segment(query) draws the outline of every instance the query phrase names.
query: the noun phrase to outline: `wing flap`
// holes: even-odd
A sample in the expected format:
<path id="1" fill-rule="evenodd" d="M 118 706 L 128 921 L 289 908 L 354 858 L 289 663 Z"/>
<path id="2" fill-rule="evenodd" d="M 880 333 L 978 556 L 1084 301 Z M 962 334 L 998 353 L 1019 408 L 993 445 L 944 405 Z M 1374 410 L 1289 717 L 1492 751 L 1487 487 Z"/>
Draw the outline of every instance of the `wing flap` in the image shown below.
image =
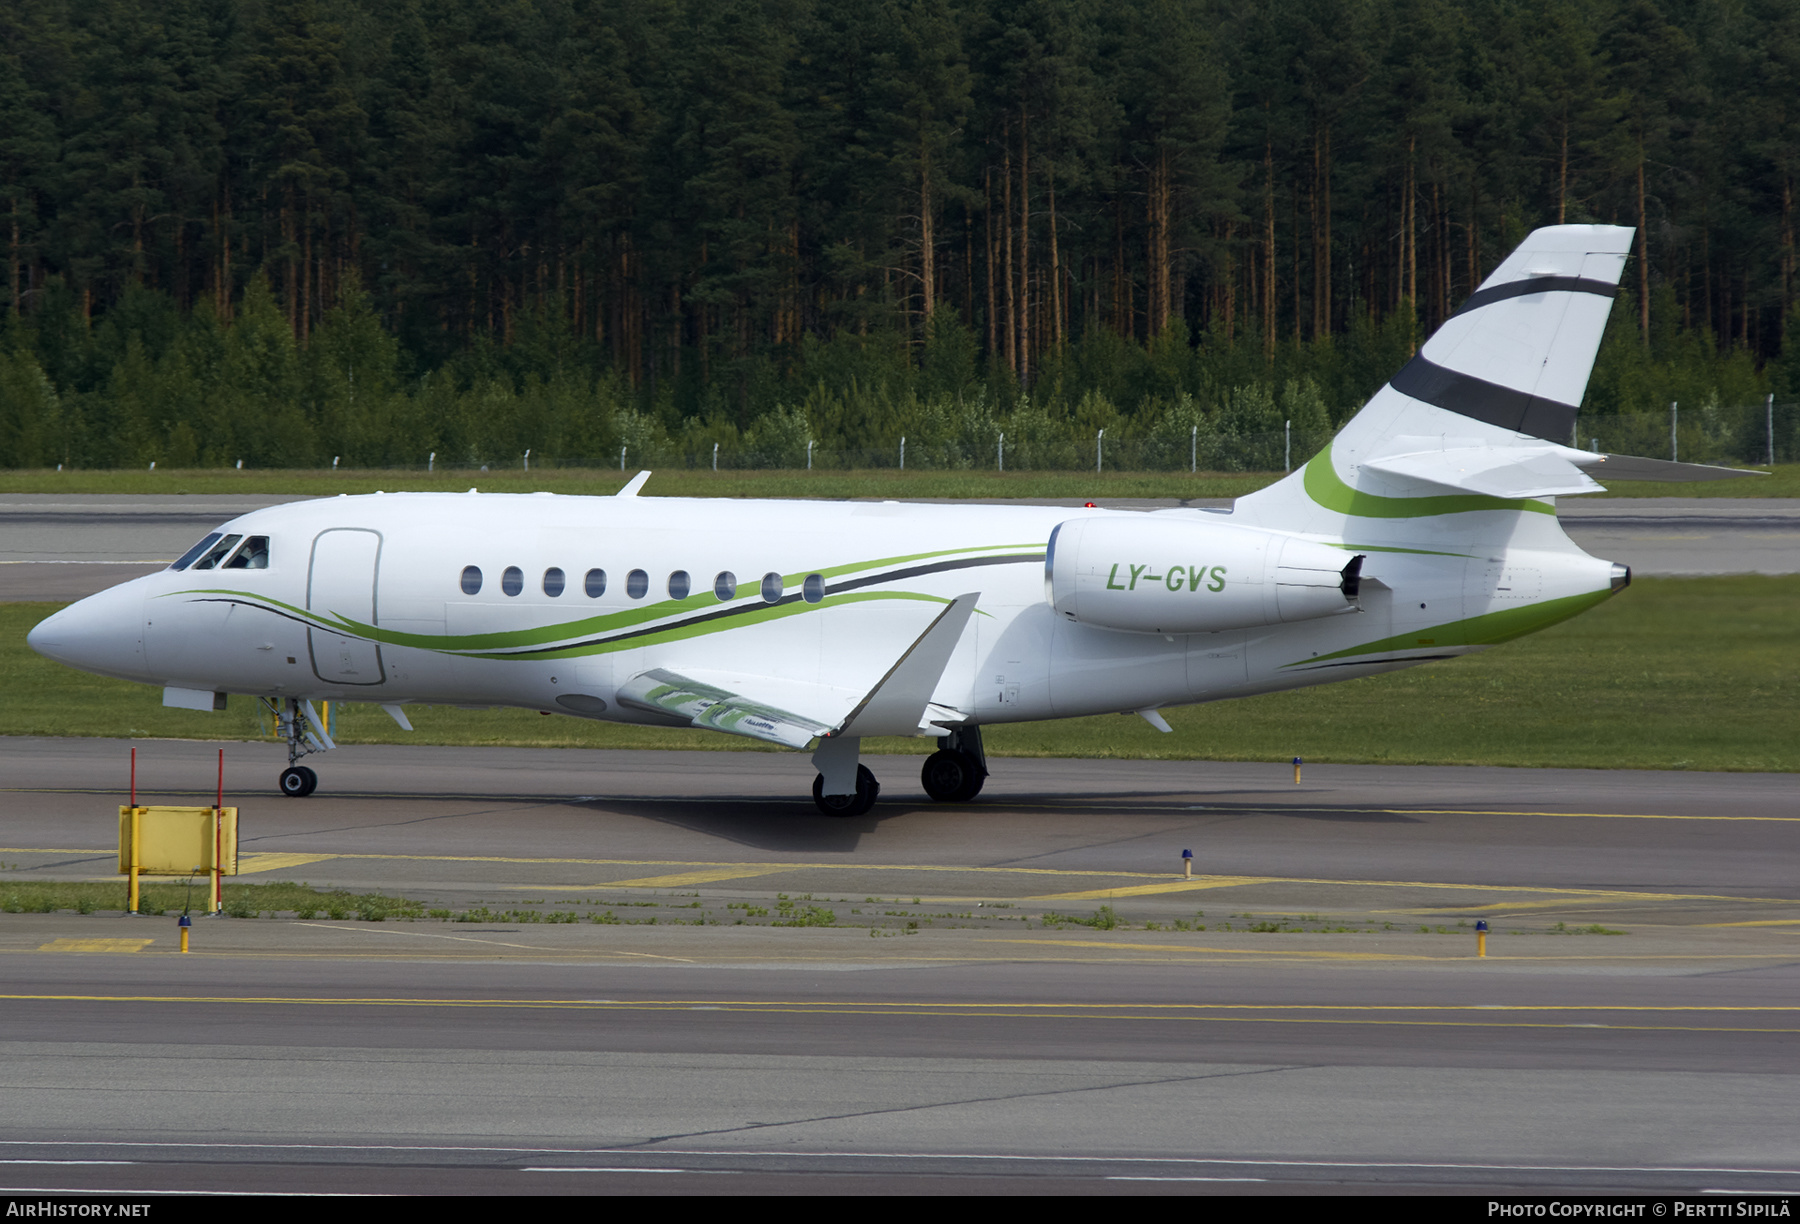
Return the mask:
<path id="1" fill-rule="evenodd" d="M 738 693 L 720 683 L 659 668 L 636 675 L 617 690 L 617 702 L 627 707 L 685 718 L 693 725 L 797 748 L 834 729 L 855 698 L 822 688 L 798 695 L 812 698 L 807 704 L 827 707 L 804 714 Z M 745 677 L 715 678 L 743 687 L 794 688 L 772 679 Z M 832 711 L 833 697 L 844 697 L 839 711 Z"/>

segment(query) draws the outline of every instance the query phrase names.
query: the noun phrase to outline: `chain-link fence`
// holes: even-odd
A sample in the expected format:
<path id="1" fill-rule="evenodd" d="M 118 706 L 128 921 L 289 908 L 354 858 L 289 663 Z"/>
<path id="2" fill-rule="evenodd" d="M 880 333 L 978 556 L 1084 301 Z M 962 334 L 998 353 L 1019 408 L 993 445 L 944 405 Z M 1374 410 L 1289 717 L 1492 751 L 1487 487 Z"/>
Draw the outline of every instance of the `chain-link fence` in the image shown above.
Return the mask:
<path id="1" fill-rule="evenodd" d="M 615 453 L 600 455 L 555 455 L 531 451 L 508 457 L 426 453 L 417 464 L 387 465 L 397 470 L 668 469 L 733 471 L 786 470 L 879 470 L 1045 472 L 1285 472 L 1304 464 L 1330 441 L 1332 431 L 1324 427 L 1241 430 L 1210 420 L 1195 425 L 1160 423 L 1146 432 L 1088 431 L 1064 422 L 1029 424 L 1018 432 L 983 429 L 948 435 L 899 438 L 884 446 L 854 448 L 828 447 L 792 431 L 778 439 L 746 437 L 732 443 L 692 444 L 649 433 Z M 1800 461 L 1800 404 L 1767 402 L 1729 407 L 1710 405 L 1626 414 L 1579 416 L 1567 442 L 1585 450 L 1707 464 L 1756 465 Z"/>
<path id="2" fill-rule="evenodd" d="M 1610 453 L 1697 463 L 1763 465 L 1800 460 L 1800 404 L 1769 401 L 1732 407 L 1668 405 L 1664 410 L 1630 414 L 1579 416 L 1571 442 L 1580 448 Z"/>
<path id="3" fill-rule="evenodd" d="M 831 448 L 808 442 L 776 449 L 716 444 L 696 448 L 668 445 L 624 446 L 618 454 L 603 456 L 548 456 L 535 453 L 510 458 L 450 462 L 447 456 L 430 455 L 424 467 L 493 470 L 577 468 L 631 470 L 645 467 L 729 471 L 770 470 L 1069 471 L 1172 472 L 1282 472 L 1305 463 L 1330 440 L 1330 431 L 1289 428 L 1271 431 L 1228 432 L 1191 427 L 1183 436 L 1171 433 L 1119 438 L 1097 430 L 1084 436 L 1068 433 L 1019 439 L 1000 434 L 985 442 L 902 438 L 890 446 L 875 448 Z"/>

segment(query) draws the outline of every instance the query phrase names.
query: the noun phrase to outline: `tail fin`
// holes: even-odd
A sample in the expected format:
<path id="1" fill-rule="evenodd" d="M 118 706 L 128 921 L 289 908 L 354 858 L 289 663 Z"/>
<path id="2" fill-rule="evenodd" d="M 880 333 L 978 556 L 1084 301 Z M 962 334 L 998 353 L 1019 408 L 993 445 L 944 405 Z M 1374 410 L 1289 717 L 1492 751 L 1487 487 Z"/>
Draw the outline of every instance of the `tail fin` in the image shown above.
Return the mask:
<path id="1" fill-rule="evenodd" d="M 1477 512 L 1500 512 L 1514 523 L 1518 514 L 1554 513 L 1544 497 L 1599 489 L 1576 464 L 1599 459 L 1564 444 L 1569 440 L 1633 236 L 1631 228 L 1565 225 L 1536 230 L 1306 467 L 1281 482 L 1238 502 L 1239 513 L 1267 527 L 1332 535 L 1417 534 L 1417 520 L 1472 515 L 1457 526 L 1510 534 L 1507 523 Z"/>

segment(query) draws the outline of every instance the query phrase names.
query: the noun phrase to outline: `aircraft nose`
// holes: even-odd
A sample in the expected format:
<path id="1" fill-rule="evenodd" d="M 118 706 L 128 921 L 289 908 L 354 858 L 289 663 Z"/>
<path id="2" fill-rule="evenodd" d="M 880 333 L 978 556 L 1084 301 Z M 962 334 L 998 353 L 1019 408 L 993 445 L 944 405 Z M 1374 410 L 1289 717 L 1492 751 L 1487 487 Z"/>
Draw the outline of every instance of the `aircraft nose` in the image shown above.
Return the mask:
<path id="1" fill-rule="evenodd" d="M 27 645 L 41 655 L 80 670 L 140 681 L 148 678 L 143 647 L 144 629 L 143 595 L 132 583 L 85 598 L 38 623 L 27 635 Z"/>

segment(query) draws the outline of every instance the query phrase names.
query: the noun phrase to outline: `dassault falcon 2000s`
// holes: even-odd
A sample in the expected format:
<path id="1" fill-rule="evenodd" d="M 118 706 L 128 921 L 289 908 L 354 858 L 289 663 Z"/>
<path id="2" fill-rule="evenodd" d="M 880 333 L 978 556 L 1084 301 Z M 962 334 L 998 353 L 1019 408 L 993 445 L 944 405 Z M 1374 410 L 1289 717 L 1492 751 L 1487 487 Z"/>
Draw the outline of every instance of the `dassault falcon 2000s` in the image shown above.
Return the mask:
<path id="1" fill-rule="evenodd" d="M 280 789 L 304 797 L 318 784 L 302 757 L 334 747 L 314 711 L 319 700 L 378 702 L 405 729 L 408 703 L 519 707 L 616 722 L 704 728 L 813 751 L 815 802 L 830 815 L 866 813 L 880 786 L 858 757 L 865 735 L 936 736 L 922 779 L 934 800 L 970 800 L 987 777 L 982 725 L 1129 711 L 1168 731 L 1159 708 L 1349 679 L 1481 650 L 1570 617 L 1627 586 L 1627 567 L 1586 556 L 1559 528 L 1552 498 L 1601 489 L 1589 473 L 1636 479 L 1705 479 L 1734 471 L 1581 451 L 1567 445 L 1632 238 L 1625 227 L 1561 226 L 1535 231 L 1316 457 L 1283 480 L 1224 509 L 1159 511 L 638 497 L 646 472 L 614 496 L 399 494 L 337 497 L 259 510 L 221 525 L 168 568 L 80 601 L 36 626 L 28 641 L 40 653 L 87 671 L 165 686 L 165 705 L 218 710 L 232 692 L 268 703 L 290 748 Z"/>

